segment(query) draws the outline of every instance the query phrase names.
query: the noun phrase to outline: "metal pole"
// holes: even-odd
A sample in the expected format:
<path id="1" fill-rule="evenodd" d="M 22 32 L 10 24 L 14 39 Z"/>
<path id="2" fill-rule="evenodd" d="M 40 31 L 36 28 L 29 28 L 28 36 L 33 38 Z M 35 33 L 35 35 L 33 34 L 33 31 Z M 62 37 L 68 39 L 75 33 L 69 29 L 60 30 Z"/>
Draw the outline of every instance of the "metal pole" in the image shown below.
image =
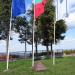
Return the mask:
<path id="1" fill-rule="evenodd" d="M 32 67 L 34 67 L 34 29 L 35 21 L 33 24 L 33 28 L 32 32 L 33 30 L 33 34 L 32 41 L 33 39 L 32 46 Z"/>
<path id="2" fill-rule="evenodd" d="M 57 1 L 57 13 L 56 11 L 57 16 L 56 20 L 58 20 L 58 0 Z"/>
<path id="3" fill-rule="evenodd" d="M 67 0 L 66 1 L 66 17 L 70 16 L 68 14 L 67 2 Z"/>
<path id="4" fill-rule="evenodd" d="M 54 50 L 53 50 L 53 65 L 55 65 L 55 24 L 56 22 L 55 22 L 55 17 L 54 17 Z M 55 15 L 56 16 L 56 15 Z"/>
<path id="5" fill-rule="evenodd" d="M 25 29 L 25 49 L 24 56 L 26 60 L 26 40 L 27 38 L 26 33 L 27 35 L 26 31 Z"/>
<path id="6" fill-rule="evenodd" d="M 67 14 L 67 0 L 66 1 L 66 16 Z"/>
<path id="7" fill-rule="evenodd" d="M 32 31 L 33 35 L 32 40 L 33 40 L 32 45 L 32 67 L 34 67 L 34 33 L 35 21 L 35 5 L 34 7 L 34 18 Z M 35 0 L 34 0 L 34 4 L 35 4 Z"/>
<path id="8" fill-rule="evenodd" d="M 26 40 L 27 38 L 26 33 L 27 35 L 26 31 L 27 27 L 25 30 L 25 46 L 24 57 L 26 60 Z M 25 3 L 25 0 L 24 1 Z M 25 5 L 25 7 L 26 7 L 26 6 Z"/>
<path id="9" fill-rule="evenodd" d="M 55 38 L 56 40 L 55 35 L 56 31 L 55 33 L 56 28 L 55 30 L 56 18 L 58 21 L 58 0 L 57 1 L 57 11 L 56 13 L 56 8 L 55 10 L 54 21 L 54 45 L 53 56 L 53 65 L 55 65 Z M 57 13 L 57 17 L 56 16 Z"/>
<path id="10" fill-rule="evenodd" d="M 11 28 L 12 16 L 12 6 L 11 8 L 11 14 L 10 21 L 10 25 L 8 37 L 7 42 L 7 50 L 6 48 L 7 52 L 7 65 L 6 70 L 10 69 L 9 68 L 9 55 L 10 43 L 10 38 L 11 32 Z"/>

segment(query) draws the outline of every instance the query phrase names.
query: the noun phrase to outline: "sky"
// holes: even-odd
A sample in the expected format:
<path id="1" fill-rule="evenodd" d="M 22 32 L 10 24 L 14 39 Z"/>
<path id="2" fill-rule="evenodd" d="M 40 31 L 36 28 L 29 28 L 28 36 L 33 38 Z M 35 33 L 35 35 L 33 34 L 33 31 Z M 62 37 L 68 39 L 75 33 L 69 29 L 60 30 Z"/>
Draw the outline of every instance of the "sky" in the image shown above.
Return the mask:
<path id="1" fill-rule="evenodd" d="M 69 15 L 68 17 L 65 17 L 66 11 L 66 1 L 65 3 L 66 0 L 62 0 L 64 1 L 62 3 L 58 2 L 58 21 L 60 19 L 64 19 L 67 25 L 67 31 L 66 31 L 64 40 L 60 41 L 57 45 L 54 45 L 56 46 L 52 48 L 55 48 L 56 51 L 58 48 L 58 50 L 67 49 L 75 49 L 75 0 L 67 0 L 68 1 L 67 4 L 68 2 L 67 6 L 67 10 Z M 14 39 L 10 41 L 10 52 L 24 51 L 24 44 L 21 44 L 18 40 L 18 34 L 15 34 L 13 31 L 11 35 L 13 38 Z M 1 42 L 0 40 L 0 52 L 6 52 L 6 43 L 3 39 Z M 29 9 L 31 6 L 31 1 L 33 0 L 26 0 L 26 9 Z M 45 47 L 40 45 L 38 46 L 38 50 L 45 50 Z M 30 51 L 32 50 L 32 47 L 29 45 L 27 45 L 27 50 Z M 57 7 L 57 2 L 56 5 Z M 61 0 L 57 0 L 59 1 Z M 57 10 L 56 11 L 57 13 Z"/>

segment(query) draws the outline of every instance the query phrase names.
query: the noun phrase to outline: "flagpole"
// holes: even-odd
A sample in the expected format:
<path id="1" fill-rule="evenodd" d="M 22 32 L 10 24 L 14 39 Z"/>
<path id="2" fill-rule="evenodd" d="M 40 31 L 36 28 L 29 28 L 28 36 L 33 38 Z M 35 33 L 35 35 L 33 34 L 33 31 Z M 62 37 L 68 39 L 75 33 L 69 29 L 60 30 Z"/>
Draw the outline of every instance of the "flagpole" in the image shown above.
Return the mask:
<path id="1" fill-rule="evenodd" d="M 58 0 L 57 1 L 57 10 L 56 14 L 57 14 L 56 20 L 58 20 Z"/>
<path id="2" fill-rule="evenodd" d="M 6 47 L 7 53 L 7 59 L 6 63 L 7 61 L 6 71 L 8 71 L 9 67 L 9 55 L 10 43 L 10 38 L 11 32 L 11 28 L 12 22 L 11 24 L 12 20 L 12 8 L 11 6 L 11 11 L 10 24 L 8 36 L 7 43 L 7 49 Z"/>
<path id="3" fill-rule="evenodd" d="M 66 17 L 70 16 L 68 15 L 68 11 L 67 4 L 68 6 L 67 1 L 67 0 L 66 1 Z"/>
<path id="4" fill-rule="evenodd" d="M 32 67 L 34 67 L 34 31 L 35 19 L 33 22 L 32 33 L 33 34 L 32 39 Z"/>
<path id="5" fill-rule="evenodd" d="M 57 1 L 57 8 L 56 7 L 55 10 L 54 21 L 54 45 L 53 56 L 53 65 L 55 65 L 55 38 L 56 40 L 55 35 L 56 37 L 55 32 L 56 34 L 55 30 L 56 32 L 55 25 L 56 23 L 56 19 L 58 20 L 58 0 Z M 57 14 L 57 18 L 56 18 L 56 14 Z M 56 10 L 56 8 L 57 9 L 57 13 Z"/>
<path id="6" fill-rule="evenodd" d="M 34 67 L 34 52 L 35 54 L 34 49 L 34 28 L 35 22 L 33 22 L 33 26 L 32 31 L 33 34 L 32 39 L 33 40 L 32 45 L 32 67 Z"/>
<path id="7" fill-rule="evenodd" d="M 55 27 L 56 19 L 55 21 L 56 16 L 55 14 L 54 19 L 54 45 L 53 56 L 53 65 L 55 65 Z"/>
<path id="8" fill-rule="evenodd" d="M 32 67 L 34 67 L 34 52 L 35 54 L 34 48 L 35 50 L 34 45 L 34 33 L 35 21 L 35 5 L 34 8 L 34 17 L 32 30 L 33 35 L 32 40 L 33 40 L 32 43 Z M 35 4 L 35 0 L 34 1 L 33 3 Z"/>

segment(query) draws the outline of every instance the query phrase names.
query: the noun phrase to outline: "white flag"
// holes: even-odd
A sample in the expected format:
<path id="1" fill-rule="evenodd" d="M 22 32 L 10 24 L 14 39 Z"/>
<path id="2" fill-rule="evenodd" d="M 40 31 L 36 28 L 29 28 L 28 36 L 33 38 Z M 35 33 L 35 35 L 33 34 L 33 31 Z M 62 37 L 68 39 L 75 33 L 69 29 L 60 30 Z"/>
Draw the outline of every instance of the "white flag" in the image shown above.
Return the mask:
<path id="1" fill-rule="evenodd" d="M 75 0 L 70 1 L 70 0 L 69 1 L 69 13 L 71 13 L 75 12 Z"/>
<path id="2" fill-rule="evenodd" d="M 64 0 L 60 0 L 60 3 L 64 2 L 62 1 Z"/>

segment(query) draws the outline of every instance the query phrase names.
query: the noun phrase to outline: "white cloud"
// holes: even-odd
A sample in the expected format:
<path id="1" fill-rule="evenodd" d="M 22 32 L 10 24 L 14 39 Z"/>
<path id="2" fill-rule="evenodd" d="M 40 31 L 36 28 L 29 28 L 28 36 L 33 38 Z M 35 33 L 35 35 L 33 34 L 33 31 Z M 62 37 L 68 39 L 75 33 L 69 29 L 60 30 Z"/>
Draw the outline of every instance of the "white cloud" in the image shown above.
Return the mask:
<path id="1" fill-rule="evenodd" d="M 75 49 L 75 45 L 74 47 L 75 43 L 75 39 L 64 39 L 64 40 L 57 44 L 55 47 L 56 51 L 58 48 L 58 50 L 67 49 Z"/>

